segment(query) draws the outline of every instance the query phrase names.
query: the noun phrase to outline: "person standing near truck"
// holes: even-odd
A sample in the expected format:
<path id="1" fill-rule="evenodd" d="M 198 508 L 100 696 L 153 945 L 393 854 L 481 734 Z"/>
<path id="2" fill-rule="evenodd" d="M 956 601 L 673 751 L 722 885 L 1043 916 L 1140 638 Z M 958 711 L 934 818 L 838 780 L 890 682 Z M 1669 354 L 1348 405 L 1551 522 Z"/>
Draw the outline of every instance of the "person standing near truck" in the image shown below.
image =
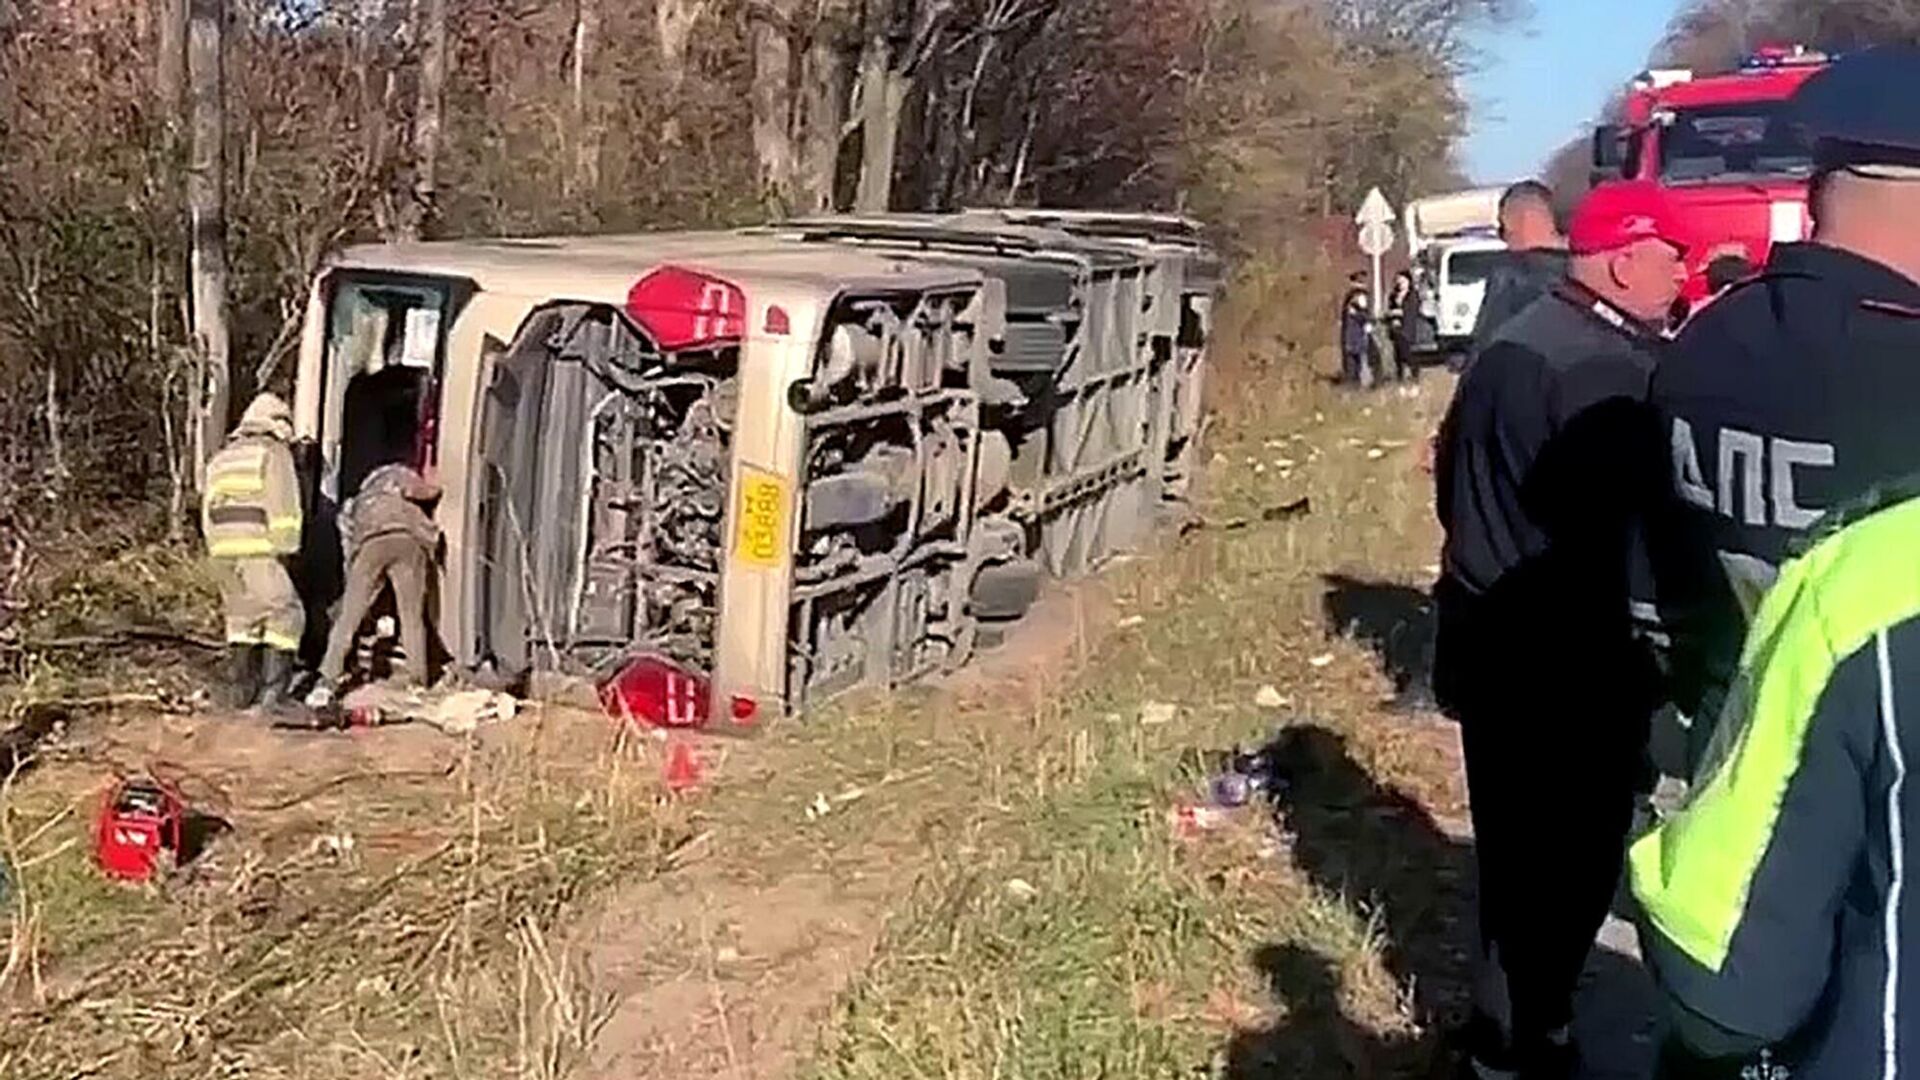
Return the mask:
<path id="1" fill-rule="evenodd" d="M 1920 48 L 1876 47 L 1841 59 L 1800 87 L 1792 105 L 1813 141 L 1812 242 L 1777 246 L 1763 275 L 1735 287 L 1687 326 L 1652 384 L 1652 401 L 1672 447 L 1672 495 L 1650 534 L 1661 604 L 1673 638 L 1677 702 L 1693 717 L 1694 782 L 1686 805 L 1632 850 L 1632 885 L 1646 915 L 1640 942 L 1666 1001 L 1671 1037 L 1662 1054 L 1662 1077 L 1789 1076 L 1801 1080 L 1897 1076 L 1920 1070 L 1920 1046 L 1902 1014 L 1920 983 L 1920 919 L 1905 877 L 1920 855 L 1908 765 L 1920 751 L 1920 568 L 1920 436 L 1913 417 L 1920 379 Z"/>
<path id="2" fill-rule="evenodd" d="M 229 664 L 220 700 L 230 708 L 275 708 L 285 702 L 305 624 L 304 609 L 286 564 L 300 552 L 303 518 L 299 484 L 290 447 L 293 434 L 291 411 L 283 399 L 264 392 L 251 401 L 224 447 L 208 461 L 202 486 L 202 531 L 224 611 Z"/>
<path id="3" fill-rule="evenodd" d="M 1365 274 L 1357 272 L 1349 275 L 1347 289 L 1342 298 L 1339 315 L 1339 342 L 1341 353 L 1341 383 L 1350 386 L 1365 386 L 1368 380 L 1369 332 L 1372 318 L 1371 305 Z"/>
<path id="4" fill-rule="evenodd" d="M 1469 358 L 1487 345 L 1499 328 L 1563 279 L 1569 259 L 1553 213 L 1553 191 L 1538 180 L 1525 180 L 1509 187 L 1500 200 L 1498 211 L 1499 234 L 1507 249 L 1489 271 L 1472 333 Z"/>
<path id="5" fill-rule="evenodd" d="M 1503 326 L 1467 368 L 1440 431 L 1436 504 L 1445 535 L 1437 603 L 1435 695 L 1461 726 L 1478 868 L 1480 950 L 1468 1042 L 1470 1076 L 1568 1078 L 1578 1063 L 1569 1030 L 1575 986 L 1615 891 L 1641 775 L 1648 723 L 1659 697 L 1654 662 L 1631 623 L 1634 524 L 1659 477 L 1659 449 L 1645 406 L 1646 387 L 1662 343 L 1657 330 L 1684 278 L 1684 241 L 1656 184 L 1603 184 L 1583 202 L 1572 221 L 1569 276 Z"/>

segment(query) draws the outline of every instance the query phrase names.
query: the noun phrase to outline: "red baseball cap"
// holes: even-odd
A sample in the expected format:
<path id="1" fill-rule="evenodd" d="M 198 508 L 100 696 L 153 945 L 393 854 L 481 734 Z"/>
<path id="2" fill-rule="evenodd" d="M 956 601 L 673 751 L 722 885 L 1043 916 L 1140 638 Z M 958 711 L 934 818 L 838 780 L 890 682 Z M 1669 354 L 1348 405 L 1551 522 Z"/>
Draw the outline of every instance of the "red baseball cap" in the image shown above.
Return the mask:
<path id="1" fill-rule="evenodd" d="M 1685 253 L 1689 243 L 1664 189 L 1650 180 L 1630 180 L 1604 183 L 1594 188 L 1576 208 L 1568 232 L 1569 247 L 1573 254 L 1586 255 L 1607 252 L 1647 239 L 1660 239 Z"/>

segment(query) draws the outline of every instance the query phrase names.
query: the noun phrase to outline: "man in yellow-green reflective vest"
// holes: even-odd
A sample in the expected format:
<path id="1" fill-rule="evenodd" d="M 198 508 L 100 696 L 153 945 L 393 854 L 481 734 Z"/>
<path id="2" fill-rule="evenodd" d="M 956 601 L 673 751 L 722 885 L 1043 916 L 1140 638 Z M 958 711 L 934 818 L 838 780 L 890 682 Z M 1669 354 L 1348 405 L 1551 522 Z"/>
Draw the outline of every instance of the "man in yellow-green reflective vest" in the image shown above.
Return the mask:
<path id="1" fill-rule="evenodd" d="M 1920 822 L 1910 829 L 1909 748 L 1920 750 L 1920 501 L 1911 489 L 1864 512 L 1838 515 L 1807 553 L 1786 564 L 1759 608 L 1712 742 L 1686 806 L 1631 848 L 1629 873 L 1644 913 L 1642 947 L 1665 995 L 1671 1035 L 1662 1053 L 1661 1076 L 1833 1080 L 1920 1075 L 1920 1042 L 1902 1005 L 1920 986 L 1920 908 L 1907 884 Z"/>
<path id="2" fill-rule="evenodd" d="M 271 709 L 285 702 L 304 626 L 304 610 L 286 564 L 299 551 L 303 524 L 300 492 L 290 447 L 293 431 L 290 408 L 274 394 L 261 394 L 252 401 L 224 447 L 209 460 L 203 482 L 202 529 L 225 613 L 228 671 L 221 703 L 236 709 L 257 705 Z"/>

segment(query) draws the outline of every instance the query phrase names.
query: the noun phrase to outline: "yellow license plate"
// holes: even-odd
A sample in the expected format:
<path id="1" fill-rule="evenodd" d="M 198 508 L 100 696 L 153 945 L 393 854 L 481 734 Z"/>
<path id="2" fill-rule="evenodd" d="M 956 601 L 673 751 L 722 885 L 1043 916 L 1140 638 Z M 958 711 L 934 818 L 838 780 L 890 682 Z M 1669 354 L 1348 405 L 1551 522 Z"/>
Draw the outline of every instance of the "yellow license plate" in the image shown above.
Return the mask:
<path id="1" fill-rule="evenodd" d="M 773 474 L 751 468 L 743 470 L 736 537 L 736 554 L 742 561 L 767 568 L 780 567 L 786 554 L 787 530 L 785 526 L 787 494 L 784 483 Z"/>

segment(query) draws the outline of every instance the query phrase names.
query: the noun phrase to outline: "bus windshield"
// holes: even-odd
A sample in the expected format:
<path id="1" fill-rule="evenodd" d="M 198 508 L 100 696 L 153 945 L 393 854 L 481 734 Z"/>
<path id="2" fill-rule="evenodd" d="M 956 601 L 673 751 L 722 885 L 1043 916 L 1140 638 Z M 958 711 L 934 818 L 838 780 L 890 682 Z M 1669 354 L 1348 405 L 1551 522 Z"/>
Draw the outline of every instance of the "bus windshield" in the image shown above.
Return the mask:
<path id="1" fill-rule="evenodd" d="M 1757 180 L 1806 178 L 1813 170 L 1811 147 L 1789 118 L 1786 100 L 1678 108 L 1660 116 L 1660 180 L 1670 184 L 1703 184 L 1749 182 Z"/>

